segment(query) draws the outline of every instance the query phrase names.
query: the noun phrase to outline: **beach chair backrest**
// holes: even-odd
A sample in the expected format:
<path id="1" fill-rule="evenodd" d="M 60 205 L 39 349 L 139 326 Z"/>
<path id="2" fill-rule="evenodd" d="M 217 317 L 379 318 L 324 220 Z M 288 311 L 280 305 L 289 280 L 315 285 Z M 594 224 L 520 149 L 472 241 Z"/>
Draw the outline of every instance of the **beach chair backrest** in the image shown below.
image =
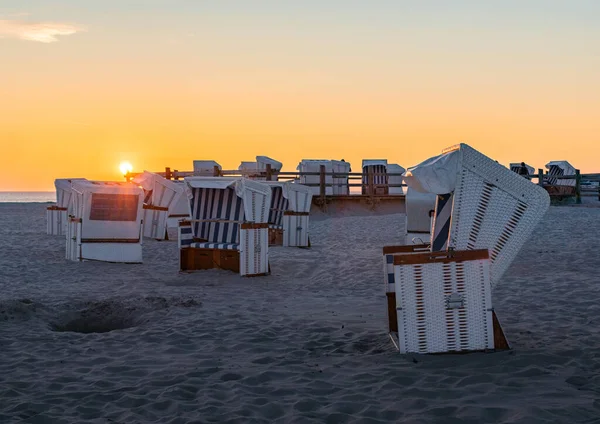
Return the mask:
<path id="1" fill-rule="evenodd" d="M 206 240 L 210 242 L 227 243 L 239 243 L 239 230 L 240 222 L 244 220 L 244 210 L 242 198 L 238 197 L 234 189 L 230 187 L 224 189 L 206 188 L 196 188 L 192 189 L 193 196 L 190 200 L 191 214 L 192 220 L 214 220 L 233 221 L 231 222 L 203 222 L 193 221 L 192 230 L 194 238 Z"/>
<path id="2" fill-rule="evenodd" d="M 550 206 L 548 193 L 541 187 L 525 179 L 465 144 L 461 144 L 448 150 L 443 154 L 411 169 L 414 177 L 418 179 L 419 169 L 421 165 L 421 182 L 415 181 L 422 187 L 431 187 L 438 190 L 443 190 L 447 187 L 452 187 L 451 193 L 438 193 L 432 238 L 432 251 L 445 250 L 469 250 L 488 249 L 490 254 L 492 283 L 497 282 L 514 259 Z M 457 155 L 449 160 L 443 161 L 437 160 L 443 155 Z M 436 164 L 442 164 L 445 168 L 435 169 Z M 444 175 L 444 179 L 440 181 L 438 175 Z M 407 182 L 412 185 L 410 177 Z"/>
<path id="3" fill-rule="evenodd" d="M 283 221 L 283 217 L 284 211 L 288 209 L 288 200 L 284 197 L 283 192 L 283 187 L 276 185 L 272 185 L 271 188 L 272 192 L 268 223 L 277 226 L 282 226 Z"/>

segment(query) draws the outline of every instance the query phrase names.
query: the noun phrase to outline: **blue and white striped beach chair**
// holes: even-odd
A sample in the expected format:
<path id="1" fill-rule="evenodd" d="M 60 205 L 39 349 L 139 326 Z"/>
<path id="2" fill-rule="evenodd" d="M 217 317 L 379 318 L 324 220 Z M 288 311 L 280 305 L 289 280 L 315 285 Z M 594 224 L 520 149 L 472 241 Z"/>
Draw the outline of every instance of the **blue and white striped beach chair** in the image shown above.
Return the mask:
<path id="1" fill-rule="evenodd" d="M 369 195 L 371 194 L 376 195 L 387 195 L 389 192 L 387 169 L 387 160 L 383 159 L 377 160 L 363 160 L 362 165 L 363 172 L 362 183 L 362 194 Z M 373 194 L 369 192 L 370 186 L 373 190 Z M 371 187 L 370 180 L 372 178 L 372 185 Z"/>
<path id="2" fill-rule="evenodd" d="M 271 189 L 264 184 L 246 179 L 234 178 L 191 177 L 185 179 L 190 204 L 191 220 L 179 222 L 180 270 L 185 271 L 200 269 L 221 268 L 238 272 L 243 276 L 265 275 L 269 273 L 268 250 L 268 216 L 271 199 Z"/>

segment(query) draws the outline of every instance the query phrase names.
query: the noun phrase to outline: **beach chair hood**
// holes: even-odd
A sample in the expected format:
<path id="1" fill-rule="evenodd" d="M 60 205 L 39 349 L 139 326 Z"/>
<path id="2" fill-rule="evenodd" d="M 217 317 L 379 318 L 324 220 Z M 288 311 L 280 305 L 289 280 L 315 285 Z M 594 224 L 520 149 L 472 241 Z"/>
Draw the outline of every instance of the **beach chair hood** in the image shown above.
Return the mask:
<path id="1" fill-rule="evenodd" d="M 418 165 L 409 168 L 404 174 L 404 180 L 408 187 L 422 193 L 431 193 L 440 195 L 450 193 L 455 190 L 459 166 L 459 150 L 436 156 L 426 160 Z"/>

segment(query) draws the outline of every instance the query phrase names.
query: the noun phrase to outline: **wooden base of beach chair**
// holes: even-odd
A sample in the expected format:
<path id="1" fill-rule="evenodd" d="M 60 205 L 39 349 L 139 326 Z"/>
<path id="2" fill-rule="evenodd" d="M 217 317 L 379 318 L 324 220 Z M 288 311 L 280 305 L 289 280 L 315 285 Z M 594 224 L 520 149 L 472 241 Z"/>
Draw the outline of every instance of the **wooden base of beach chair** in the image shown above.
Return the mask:
<path id="1" fill-rule="evenodd" d="M 275 245 L 279 246 L 283 245 L 283 229 L 271 228 L 269 228 L 269 245 Z"/>
<path id="2" fill-rule="evenodd" d="M 180 249 L 180 267 L 181 271 L 203 270 L 216 268 L 220 269 L 229 270 L 238 273 L 240 272 L 240 256 L 239 251 L 235 250 L 215 249 L 191 248 Z"/>

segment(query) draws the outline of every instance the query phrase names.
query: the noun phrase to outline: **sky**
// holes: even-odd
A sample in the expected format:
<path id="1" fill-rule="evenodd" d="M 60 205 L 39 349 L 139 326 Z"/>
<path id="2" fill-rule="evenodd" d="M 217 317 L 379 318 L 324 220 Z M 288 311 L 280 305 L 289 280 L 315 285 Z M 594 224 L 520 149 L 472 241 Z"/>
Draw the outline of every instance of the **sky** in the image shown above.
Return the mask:
<path id="1" fill-rule="evenodd" d="M 463 141 L 503 164 L 524 161 L 539 169 L 552 160 L 567 160 L 583 172 L 600 172 L 600 0 L 409 1 L 357 0 L 100 0 L 1 0 L 0 13 L 0 191 L 53 190 L 54 178 L 83 177 L 102 180 L 120 180 L 119 163 L 129 160 L 135 171 L 172 169 L 191 170 L 193 159 L 217 160 L 224 169 L 236 169 L 241 161 L 253 161 L 256 155 L 265 155 L 283 162 L 285 171 L 294 171 L 300 159 L 346 159 L 357 171 L 362 159 L 383 158 L 408 168 L 438 153 L 444 148 Z"/>

